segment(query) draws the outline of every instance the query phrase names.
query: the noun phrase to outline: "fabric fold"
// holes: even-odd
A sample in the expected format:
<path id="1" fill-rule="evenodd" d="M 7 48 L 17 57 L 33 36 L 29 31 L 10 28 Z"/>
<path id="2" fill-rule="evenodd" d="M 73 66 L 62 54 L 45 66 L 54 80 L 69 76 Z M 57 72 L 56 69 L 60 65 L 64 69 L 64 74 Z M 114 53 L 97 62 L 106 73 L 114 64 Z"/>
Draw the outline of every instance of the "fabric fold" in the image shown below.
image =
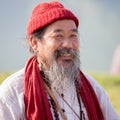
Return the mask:
<path id="1" fill-rule="evenodd" d="M 43 82 L 42 77 L 39 70 L 37 61 L 35 57 L 31 57 L 27 63 L 26 65 L 24 79 L 24 96 L 25 108 L 26 120 L 52 120 L 52 114 L 50 108 L 49 102 L 47 96 L 47 95 Z M 84 105 L 85 105 L 89 120 L 104 120 L 103 114 L 101 109 L 96 95 L 94 90 L 89 82 L 83 73 L 80 70 L 80 95 L 82 99 Z"/>

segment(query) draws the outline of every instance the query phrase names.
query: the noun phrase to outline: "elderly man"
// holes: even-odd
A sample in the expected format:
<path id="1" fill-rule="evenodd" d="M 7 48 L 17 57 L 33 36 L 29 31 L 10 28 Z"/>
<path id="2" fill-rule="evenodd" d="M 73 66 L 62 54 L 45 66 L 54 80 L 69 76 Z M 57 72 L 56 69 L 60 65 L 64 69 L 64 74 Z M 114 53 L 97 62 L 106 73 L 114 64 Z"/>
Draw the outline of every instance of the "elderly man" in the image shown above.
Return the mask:
<path id="1" fill-rule="evenodd" d="M 34 54 L 28 61 L 24 69 L 19 71 L 5 80 L 0 89 L 0 119 L 3 120 L 64 120 L 117 120 L 119 119 L 117 115 L 109 101 L 103 89 L 91 78 L 87 75 L 82 72 L 79 67 L 80 66 L 79 53 L 79 43 L 78 30 L 79 22 L 77 17 L 69 10 L 65 8 L 62 4 L 58 2 L 52 1 L 53 2 L 42 3 L 37 5 L 34 9 L 28 24 L 27 31 L 27 36 L 30 46 L 30 51 Z"/>

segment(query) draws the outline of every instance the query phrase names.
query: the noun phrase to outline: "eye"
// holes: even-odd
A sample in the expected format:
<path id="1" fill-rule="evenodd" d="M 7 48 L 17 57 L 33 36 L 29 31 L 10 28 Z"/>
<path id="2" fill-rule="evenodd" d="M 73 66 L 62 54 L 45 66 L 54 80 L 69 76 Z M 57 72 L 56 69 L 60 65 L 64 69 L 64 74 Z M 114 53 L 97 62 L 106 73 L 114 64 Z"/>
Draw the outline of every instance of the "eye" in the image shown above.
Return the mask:
<path id="1" fill-rule="evenodd" d="M 76 34 L 71 34 L 70 37 L 70 39 L 78 39 L 78 35 Z"/>
<path id="2" fill-rule="evenodd" d="M 63 38 L 64 37 L 60 34 L 57 35 L 56 36 L 55 34 L 54 39 L 58 40 L 62 40 Z"/>

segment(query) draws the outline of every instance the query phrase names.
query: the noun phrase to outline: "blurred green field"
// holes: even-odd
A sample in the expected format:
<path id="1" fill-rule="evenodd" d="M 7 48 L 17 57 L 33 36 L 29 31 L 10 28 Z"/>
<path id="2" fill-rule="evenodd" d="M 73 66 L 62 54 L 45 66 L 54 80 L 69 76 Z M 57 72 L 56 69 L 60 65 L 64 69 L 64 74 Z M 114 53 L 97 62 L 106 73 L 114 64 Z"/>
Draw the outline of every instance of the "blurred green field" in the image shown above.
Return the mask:
<path id="1" fill-rule="evenodd" d="M 98 73 L 100 74 L 96 73 L 88 73 L 95 79 L 96 79 L 99 84 L 101 84 L 101 85 L 105 90 L 109 97 L 112 104 L 119 115 L 120 115 L 120 92 L 119 94 L 120 90 L 120 76 L 113 76 L 109 74 L 102 74 Z M 0 85 L 4 79 L 12 73 L 6 72 L 8 73 L 1 73 L 0 76 Z"/>
<path id="2" fill-rule="evenodd" d="M 7 72 L 3 73 L 0 73 L 0 83 L 1 85 L 2 81 L 10 75 L 13 73 L 11 72 Z"/>

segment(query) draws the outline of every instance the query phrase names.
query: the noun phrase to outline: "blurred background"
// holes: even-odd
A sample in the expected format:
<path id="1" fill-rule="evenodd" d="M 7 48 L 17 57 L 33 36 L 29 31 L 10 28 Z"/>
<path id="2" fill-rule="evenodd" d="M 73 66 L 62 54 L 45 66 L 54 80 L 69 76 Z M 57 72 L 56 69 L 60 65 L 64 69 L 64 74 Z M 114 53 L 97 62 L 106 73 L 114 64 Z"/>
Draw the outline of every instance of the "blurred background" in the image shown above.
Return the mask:
<path id="1" fill-rule="evenodd" d="M 58 0 L 61 2 L 68 8 L 72 10 L 80 20 L 79 32 L 80 36 L 80 50 L 81 68 L 86 71 L 90 73 L 94 79 L 102 85 L 109 97 L 116 111 L 120 116 L 120 97 L 119 93 L 120 89 L 120 22 L 120 0 Z M 27 24 L 31 14 L 33 7 L 40 2 L 47 1 L 51 0 L 11 0 L 13 1 L 5 0 L 0 0 L 0 85 L 4 79 L 14 72 L 24 67 L 27 60 L 30 56 L 26 42 L 25 37 L 26 39 L 26 30 Z"/>
<path id="2" fill-rule="evenodd" d="M 111 66 L 112 66 L 113 56 L 114 53 L 116 48 L 120 43 L 120 9 L 120 0 L 58 0 L 61 2 L 68 8 L 72 10 L 80 20 L 79 32 L 80 34 L 80 51 L 81 67 L 82 69 L 87 71 L 106 72 L 110 72 Z M 30 55 L 30 54 L 26 45 L 25 39 L 26 35 L 26 27 L 32 10 L 34 6 L 40 2 L 44 1 L 42 0 L 12 0 L 12 2 L 7 0 L 0 0 L 0 72 L 9 71 L 15 71 L 21 69 L 25 64 Z M 48 0 L 43 0 L 46 1 L 50 1 Z"/>

